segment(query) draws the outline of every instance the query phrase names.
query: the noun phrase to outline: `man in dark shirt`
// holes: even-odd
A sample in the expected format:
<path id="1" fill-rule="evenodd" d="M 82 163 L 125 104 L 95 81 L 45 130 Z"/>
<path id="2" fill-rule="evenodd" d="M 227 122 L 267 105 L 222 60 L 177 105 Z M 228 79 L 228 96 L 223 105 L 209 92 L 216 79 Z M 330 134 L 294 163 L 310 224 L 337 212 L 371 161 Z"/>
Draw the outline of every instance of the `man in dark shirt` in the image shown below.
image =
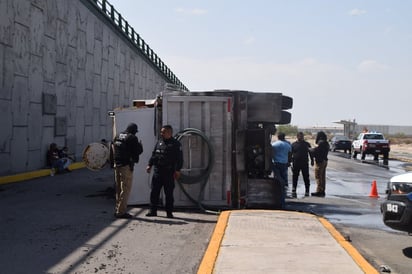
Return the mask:
<path id="1" fill-rule="evenodd" d="M 293 174 L 292 181 L 292 197 L 296 199 L 297 195 L 296 190 L 300 171 L 302 174 L 305 186 L 305 196 L 309 196 L 310 187 L 309 168 L 308 161 L 310 157 L 312 167 L 314 164 L 314 160 L 312 155 L 310 152 L 311 145 L 306 141 L 304 140 L 304 136 L 303 132 L 297 132 L 297 139 L 292 145 L 292 170 Z"/>
<path id="2" fill-rule="evenodd" d="M 116 135 L 113 141 L 114 163 L 116 187 L 116 196 L 115 217 L 128 219 L 132 217 L 131 215 L 127 213 L 127 204 L 132 185 L 133 177 L 133 165 L 139 161 L 139 155 L 143 152 L 143 148 L 135 134 L 139 131 L 135 123 L 130 123 L 126 130 Z"/>
<path id="3" fill-rule="evenodd" d="M 173 218 L 173 208 L 174 200 L 173 193 L 175 185 L 174 180 L 180 178 L 180 173 L 183 163 L 183 157 L 182 148 L 180 142 L 173 137 L 173 128 L 169 125 L 164 125 L 160 130 L 161 139 L 156 144 L 146 169 L 149 174 L 154 165 L 154 172 L 152 180 L 150 199 L 150 210 L 145 216 L 157 216 L 157 209 L 159 202 L 159 197 L 162 187 L 163 187 L 165 195 L 165 207 L 168 218 Z"/>
<path id="4" fill-rule="evenodd" d="M 317 188 L 316 192 L 311 193 L 312 196 L 325 197 L 326 177 L 326 169 L 328 161 L 329 143 L 327 142 L 327 138 L 326 134 L 322 131 L 317 133 L 315 144 L 316 142 L 317 146 L 310 151 L 315 159 L 315 177 L 317 184 Z"/>

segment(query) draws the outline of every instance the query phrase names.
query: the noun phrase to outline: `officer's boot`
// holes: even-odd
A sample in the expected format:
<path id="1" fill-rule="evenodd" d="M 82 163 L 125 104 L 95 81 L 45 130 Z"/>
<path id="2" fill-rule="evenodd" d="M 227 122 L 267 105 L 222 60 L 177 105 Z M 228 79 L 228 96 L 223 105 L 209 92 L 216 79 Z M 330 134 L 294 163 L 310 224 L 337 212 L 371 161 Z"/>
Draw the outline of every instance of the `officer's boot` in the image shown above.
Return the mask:
<path id="1" fill-rule="evenodd" d="M 153 209 L 150 209 L 148 213 L 145 215 L 149 217 L 157 216 L 157 210 Z"/>
<path id="2" fill-rule="evenodd" d="M 310 195 L 310 187 L 311 186 L 307 185 L 305 187 L 305 197 L 311 196 Z"/>
<path id="3" fill-rule="evenodd" d="M 297 194 L 295 186 L 293 189 L 292 187 L 292 198 L 297 198 Z"/>

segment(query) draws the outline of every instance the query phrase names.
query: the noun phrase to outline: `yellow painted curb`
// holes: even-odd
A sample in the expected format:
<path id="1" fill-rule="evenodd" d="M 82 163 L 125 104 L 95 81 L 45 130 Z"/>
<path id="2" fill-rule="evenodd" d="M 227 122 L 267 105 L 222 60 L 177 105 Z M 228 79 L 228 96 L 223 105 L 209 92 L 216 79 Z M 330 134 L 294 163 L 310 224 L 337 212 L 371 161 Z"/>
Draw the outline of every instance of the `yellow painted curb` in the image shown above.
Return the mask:
<path id="1" fill-rule="evenodd" d="M 331 234 L 335 239 L 348 253 L 354 260 L 357 264 L 365 273 L 372 274 L 379 274 L 379 273 L 361 254 L 342 236 L 331 223 L 324 218 L 322 217 L 318 217 L 319 220 L 323 225 Z"/>
<path id="2" fill-rule="evenodd" d="M 201 262 L 198 270 L 197 274 L 209 274 L 213 273 L 214 267 L 218 254 L 220 247 L 228 222 L 231 211 L 225 211 L 221 212 L 207 249 Z"/>
<path id="3" fill-rule="evenodd" d="M 39 170 L 28 172 L 12 175 L 1 177 L 0 178 L 0 185 L 5 184 L 23 181 L 32 179 L 40 177 L 49 176 L 50 174 L 50 169 L 43 169 Z M 77 169 L 84 168 L 85 166 L 84 162 L 74 162 L 76 163 L 72 163 L 68 168 L 72 170 Z"/>

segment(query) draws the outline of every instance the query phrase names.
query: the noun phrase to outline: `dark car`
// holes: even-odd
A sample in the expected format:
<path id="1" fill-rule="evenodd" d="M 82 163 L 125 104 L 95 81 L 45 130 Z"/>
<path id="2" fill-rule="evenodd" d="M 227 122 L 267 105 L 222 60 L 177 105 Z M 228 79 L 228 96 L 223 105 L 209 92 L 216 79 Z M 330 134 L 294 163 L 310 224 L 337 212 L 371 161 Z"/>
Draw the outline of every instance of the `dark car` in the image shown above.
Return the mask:
<path id="1" fill-rule="evenodd" d="M 412 172 L 411 172 L 395 176 L 391 178 L 388 184 L 387 193 L 387 199 L 381 205 L 381 210 L 383 217 L 383 221 L 385 225 L 393 229 L 407 232 L 412 235 Z"/>
<path id="2" fill-rule="evenodd" d="M 351 153 L 352 141 L 347 137 L 343 135 L 337 135 L 333 137 L 332 137 L 329 142 L 330 144 L 330 150 L 333 151 L 342 150 L 346 153 L 349 152 L 349 154 Z"/>

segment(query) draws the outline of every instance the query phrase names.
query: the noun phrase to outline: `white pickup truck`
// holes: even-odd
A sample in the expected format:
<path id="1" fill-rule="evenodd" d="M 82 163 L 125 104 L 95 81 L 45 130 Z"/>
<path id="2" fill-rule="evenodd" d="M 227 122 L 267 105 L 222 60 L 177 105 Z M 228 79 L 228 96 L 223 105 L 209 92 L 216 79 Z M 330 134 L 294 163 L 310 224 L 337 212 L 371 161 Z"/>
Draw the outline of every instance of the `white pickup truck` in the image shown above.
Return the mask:
<path id="1" fill-rule="evenodd" d="M 388 139 L 387 141 L 382 133 L 370 132 L 360 133 L 356 139 L 352 142 L 352 146 L 353 158 L 356 159 L 358 153 L 362 154 L 361 155 L 361 159 L 364 160 L 367 154 L 374 155 L 374 160 L 378 162 L 378 156 L 381 154 L 383 157 L 383 164 L 386 165 L 388 164 L 388 160 L 390 148 L 390 143 Z"/>

